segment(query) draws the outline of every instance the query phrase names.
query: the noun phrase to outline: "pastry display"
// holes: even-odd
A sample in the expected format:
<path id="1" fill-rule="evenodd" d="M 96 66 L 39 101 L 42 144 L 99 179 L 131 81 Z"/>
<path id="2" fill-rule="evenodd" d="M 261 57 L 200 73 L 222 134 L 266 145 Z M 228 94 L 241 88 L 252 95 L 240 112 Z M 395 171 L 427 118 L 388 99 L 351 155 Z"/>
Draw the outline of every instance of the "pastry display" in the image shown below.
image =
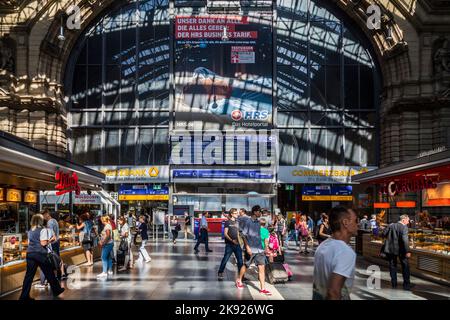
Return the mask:
<path id="1" fill-rule="evenodd" d="M 410 247 L 414 249 L 426 251 L 446 255 L 450 255 L 450 232 L 441 230 L 435 230 L 425 229 L 410 229 L 409 232 Z M 372 242 L 377 243 L 382 243 L 383 241 L 382 237 L 372 235 Z"/>

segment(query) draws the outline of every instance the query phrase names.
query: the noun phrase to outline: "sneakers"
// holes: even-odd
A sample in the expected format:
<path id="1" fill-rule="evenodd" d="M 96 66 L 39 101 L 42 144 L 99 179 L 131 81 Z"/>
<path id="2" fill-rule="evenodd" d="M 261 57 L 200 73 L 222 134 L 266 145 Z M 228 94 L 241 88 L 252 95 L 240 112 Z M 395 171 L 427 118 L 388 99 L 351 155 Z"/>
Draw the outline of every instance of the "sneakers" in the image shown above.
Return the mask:
<path id="1" fill-rule="evenodd" d="M 272 295 L 272 294 L 269 290 L 265 289 L 263 289 L 259 291 L 260 293 L 268 296 Z"/>
<path id="2" fill-rule="evenodd" d="M 106 273 L 109 275 L 113 275 L 114 274 L 113 271 L 111 271 L 111 270 Z"/>
<path id="3" fill-rule="evenodd" d="M 241 281 L 237 280 L 236 283 L 236 287 L 239 289 L 243 289 L 244 287 L 244 286 Z"/>
<path id="4" fill-rule="evenodd" d="M 224 280 L 224 276 L 223 273 L 218 273 L 218 280 L 220 281 Z"/>
<path id="5" fill-rule="evenodd" d="M 213 250 L 208 250 L 205 252 L 213 252 Z"/>
<path id="6" fill-rule="evenodd" d="M 199 252 L 199 250 L 198 249 L 194 249 L 194 251 L 197 255 Z"/>
<path id="7" fill-rule="evenodd" d="M 34 287 L 37 289 L 43 289 L 47 288 L 48 284 L 47 283 L 43 284 L 38 283 L 38 285 L 37 283 Z"/>
<path id="8" fill-rule="evenodd" d="M 105 278 L 109 275 L 107 273 L 103 272 L 102 273 L 97 275 L 97 278 L 102 279 L 100 278 Z"/>

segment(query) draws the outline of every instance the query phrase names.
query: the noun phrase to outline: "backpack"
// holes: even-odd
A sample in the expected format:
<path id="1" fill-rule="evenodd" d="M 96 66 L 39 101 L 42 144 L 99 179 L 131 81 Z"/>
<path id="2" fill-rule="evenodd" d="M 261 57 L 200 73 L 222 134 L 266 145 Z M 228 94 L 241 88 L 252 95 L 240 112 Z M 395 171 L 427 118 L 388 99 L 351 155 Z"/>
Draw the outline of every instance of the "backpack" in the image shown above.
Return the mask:
<path id="1" fill-rule="evenodd" d="M 279 248 L 279 242 L 277 236 L 273 234 L 270 234 L 269 239 L 269 248 L 272 250 L 278 250 Z"/>

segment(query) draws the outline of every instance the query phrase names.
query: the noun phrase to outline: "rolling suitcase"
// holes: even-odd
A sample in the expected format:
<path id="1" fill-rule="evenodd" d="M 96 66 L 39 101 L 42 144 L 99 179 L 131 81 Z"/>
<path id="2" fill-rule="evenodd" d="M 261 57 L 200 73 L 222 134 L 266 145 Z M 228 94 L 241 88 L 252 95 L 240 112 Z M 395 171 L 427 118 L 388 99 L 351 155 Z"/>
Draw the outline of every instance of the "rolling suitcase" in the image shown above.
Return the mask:
<path id="1" fill-rule="evenodd" d="M 282 263 L 275 262 L 266 265 L 266 273 L 268 280 L 270 284 L 283 283 L 287 282 L 289 277 Z"/>

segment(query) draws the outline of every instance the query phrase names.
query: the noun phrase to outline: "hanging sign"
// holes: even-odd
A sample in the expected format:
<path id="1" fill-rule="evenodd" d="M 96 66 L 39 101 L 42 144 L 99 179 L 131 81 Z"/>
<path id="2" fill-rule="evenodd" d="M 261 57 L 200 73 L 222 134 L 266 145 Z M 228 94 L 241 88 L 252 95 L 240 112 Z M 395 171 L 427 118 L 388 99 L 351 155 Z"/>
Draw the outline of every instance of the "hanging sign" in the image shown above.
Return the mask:
<path id="1" fill-rule="evenodd" d="M 62 171 L 58 170 L 55 174 L 55 178 L 58 183 L 55 187 L 56 191 L 57 189 L 56 195 L 60 195 L 73 191 L 75 191 L 76 195 L 79 195 L 81 191 L 80 187 L 78 183 L 78 177 L 76 173 L 75 172 L 69 173 L 65 173 Z"/>
<path id="2" fill-rule="evenodd" d="M 37 192 L 30 191 L 26 191 L 25 193 L 24 200 L 25 203 L 37 203 Z"/>
<path id="3" fill-rule="evenodd" d="M 21 190 L 15 189 L 8 189 L 6 198 L 7 202 L 21 202 L 22 200 L 22 194 Z"/>

